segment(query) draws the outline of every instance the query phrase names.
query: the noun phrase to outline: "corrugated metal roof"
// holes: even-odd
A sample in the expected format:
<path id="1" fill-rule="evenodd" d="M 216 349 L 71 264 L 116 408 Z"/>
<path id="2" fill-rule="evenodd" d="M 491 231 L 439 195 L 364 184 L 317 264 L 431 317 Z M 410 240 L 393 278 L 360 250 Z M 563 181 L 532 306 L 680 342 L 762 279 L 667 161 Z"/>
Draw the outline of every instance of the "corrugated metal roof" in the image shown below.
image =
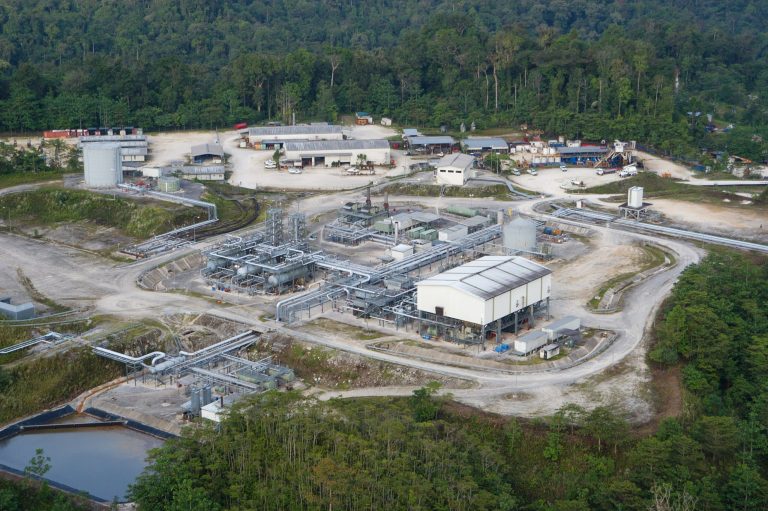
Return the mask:
<path id="1" fill-rule="evenodd" d="M 437 165 L 438 169 L 442 167 L 454 167 L 464 169 L 470 168 L 472 166 L 475 159 L 473 156 L 461 153 L 454 153 L 443 156 L 439 161 Z"/>
<path id="2" fill-rule="evenodd" d="M 555 147 L 557 154 L 574 154 L 597 153 L 604 153 L 608 151 L 607 147 L 595 146 L 582 146 L 578 147 Z"/>
<path id="3" fill-rule="evenodd" d="M 510 147 L 504 139 L 495 137 L 469 137 L 462 142 L 462 145 L 468 150 L 478 150 L 489 149 L 498 150 L 496 149 L 506 150 Z"/>
<path id="4" fill-rule="evenodd" d="M 223 149 L 221 144 L 215 143 L 204 143 L 206 144 L 193 145 L 191 148 L 191 153 L 192 157 L 204 156 L 209 155 L 213 155 L 223 157 L 224 153 Z"/>
<path id="5" fill-rule="evenodd" d="M 581 323 L 580 319 L 574 316 L 566 316 L 542 328 L 542 330 L 546 329 L 555 332 L 567 328 L 576 320 L 579 324 Z"/>
<path id="6" fill-rule="evenodd" d="M 461 220 L 458 222 L 469 227 L 472 227 L 480 225 L 485 225 L 489 223 L 489 218 L 484 216 L 479 215 Z"/>
<path id="7" fill-rule="evenodd" d="M 534 343 L 543 338 L 548 336 L 546 333 L 539 331 L 531 331 L 521 336 L 516 339 L 517 341 L 526 342 L 532 342 Z"/>
<path id="8" fill-rule="evenodd" d="M 406 137 L 418 137 L 423 135 L 417 130 L 419 129 L 411 128 L 407 128 L 403 129 L 403 136 Z"/>
<path id="9" fill-rule="evenodd" d="M 422 211 L 412 212 L 410 217 L 419 222 L 425 223 L 429 223 L 434 222 L 440 219 L 440 217 L 434 213 L 424 212 Z"/>
<path id="10" fill-rule="evenodd" d="M 409 143 L 412 145 L 452 145 L 456 142 L 452 137 L 448 136 L 415 136 L 409 138 Z"/>
<path id="11" fill-rule="evenodd" d="M 315 151 L 340 151 L 374 149 L 389 149 L 389 141 L 382 139 L 375 139 L 371 140 L 344 140 L 310 141 L 286 141 L 284 147 L 286 151 L 304 151 L 308 152 Z"/>
<path id="12" fill-rule="evenodd" d="M 342 132 L 342 126 L 326 125 L 292 125 L 290 126 L 251 127 L 248 131 L 249 136 L 268 136 L 305 134 L 310 135 L 337 134 Z"/>
<path id="13" fill-rule="evenodd" d="M 489 300 L 510 290 L 534 281 L 551 273 L 548 268 L 521 257 L 507 256 L 485 256 L 421 281 L 416 286 L 447 286 L 478 297 L 485 300 Z"/>

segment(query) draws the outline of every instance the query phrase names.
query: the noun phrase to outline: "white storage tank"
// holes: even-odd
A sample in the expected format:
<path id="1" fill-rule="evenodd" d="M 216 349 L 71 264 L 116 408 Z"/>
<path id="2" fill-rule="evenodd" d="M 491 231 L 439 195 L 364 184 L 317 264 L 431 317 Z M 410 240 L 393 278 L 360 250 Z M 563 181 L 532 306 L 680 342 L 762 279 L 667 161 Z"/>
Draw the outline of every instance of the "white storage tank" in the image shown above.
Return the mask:
<path id="1" fill-rule="evenodd" d="M 535 250 L 536 244 L 536 231 L 537 227 L 534 221 L 518 216 L 506 224 L 502 228 L 502 237 L 504 249 L 514 250 L 531 251 Z"/>
<path id="2" fill-rule="evenodd" d="M 628 206 L 631 208 L 641 208 L 643 204 L 643 187 L 633 186 L 628 191 Z"/>
<path id="3" fill-rule="evenodd" d="M 158 190 L 162 192 L 169 193 L 178 192 L 181 188 L 181 182 L 179 178 L 172 176 L 163 176 L 158 178 Z"/>
<path id="4" fill-rule="evenodd" d="M 121 149 L 118 144 L 110 143 L 89 143 L 83 145 L 83 159 L 84 165 L 85 183 L 87 187 L 96 188 L 113 188 L 118 184 L 123 182 Z"/>

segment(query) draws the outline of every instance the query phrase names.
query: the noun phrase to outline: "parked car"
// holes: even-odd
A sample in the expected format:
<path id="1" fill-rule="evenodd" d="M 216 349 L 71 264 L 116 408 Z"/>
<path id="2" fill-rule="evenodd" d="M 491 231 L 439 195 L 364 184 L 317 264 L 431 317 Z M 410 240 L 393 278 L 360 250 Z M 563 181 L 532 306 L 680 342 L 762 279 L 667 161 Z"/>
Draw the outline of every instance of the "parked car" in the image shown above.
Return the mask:
<path id="1" fill-rule="evenodd" d="M 264 163 L 265 168 L 270 169 L 275 169 L 277 166 L 276 162 L 274 160 L 268 159 L 270 160 L 266 160 Z"/>
<path id="2" fill-rule="evenodd" d="M 294 167 L 293 167 L 288 170 L 288 172 L 291 174 L 301 174 L 302 172 L 302 170 L 298 168 Z"/>
<path id="3" fill-rule="evenodd" d="M 521 174 L 520 170 L 517 168 L 512 168 L 511 171 L 512 174 L 516 176 L 520 176 Z"/>
<path id="4" fill-rule="evenodd" d="M 567 169 L 566 165 L 562 164 L 560 166 L 560 170 L 563 172 L 567 172 L 568 169 Z"/>

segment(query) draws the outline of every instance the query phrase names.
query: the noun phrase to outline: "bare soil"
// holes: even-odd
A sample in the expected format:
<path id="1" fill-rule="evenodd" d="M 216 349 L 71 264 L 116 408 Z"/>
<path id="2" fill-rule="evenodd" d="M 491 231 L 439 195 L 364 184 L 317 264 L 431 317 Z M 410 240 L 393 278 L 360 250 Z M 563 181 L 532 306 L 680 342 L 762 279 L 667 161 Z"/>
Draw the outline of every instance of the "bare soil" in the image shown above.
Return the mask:
<path id="1" fill-rule="evenodd" d="M 307 385 L 330 389 L 347 389 L 397 385 L 420 386 L 435 381 L 448 388 L 465 388 L 471 385 L 464 381 L 438 375 L 417 369 L 405 367 L 369 359 L 357 355 L 311 345 L 304 343 L 283 335 L 274 335 L 267 338 L 257 346 L 258 353 L 265 356 L 272 355 L 275 361 L 292 369 Z"/>

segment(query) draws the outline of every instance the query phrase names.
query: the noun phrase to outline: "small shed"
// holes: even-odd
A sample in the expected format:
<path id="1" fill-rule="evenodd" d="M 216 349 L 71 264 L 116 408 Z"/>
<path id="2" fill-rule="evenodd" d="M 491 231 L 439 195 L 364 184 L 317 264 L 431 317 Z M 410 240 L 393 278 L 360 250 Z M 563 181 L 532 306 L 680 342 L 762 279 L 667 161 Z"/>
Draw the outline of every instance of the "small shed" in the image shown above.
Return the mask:
<path id="1" fill-rule="evenodd" d="M 464 237 L 468 235 L 468 229 L 466 225 L 457 225 L 441 229 L 438 233 L 438 239 L 441 241 L 447 241 L 445 242 L 455 241 Z"/>
<path id="2" fill-rule="evenodd" d="M 364 125 L 373 124 L 373 117 L 369 113 L 365 112 L 356 112 L 355 117 L 355 124 L 360 125 Z"/>
<path id="3" fill-rule="evenodd" d="M 423 135 L 417 130 L 419 129 L 411 128 L 404 128 L 403 130 L 402 137 L 404 140 L 413 137 L 419 137 Z"/>
<path id="4" fill-rule="evenodd" d="M 541 331 L 532 331 L 520 337 L 514 341 L 514 349 L 517 353 L 526 355 L 540 348 L 548 343 L 548 338 L 547 334 Z"/>
<path id="5" fill-rule="evenodd" d="M 453 153 L 445 156 L 440 159 L 437 165 L 435 174 L 437 184 L 456 185 L 464 185 L 468 179 L 472 177 L 472 169 L 474 162 L 474 157 L 470 155 L 459 153 Z"/>
<path id="6" fill-rule="evenodd" d="M 560 354 L 560 346 L 554 343 L 550 343 L 542 347 L 539 353 L 540 358 L 547 360 L 551 359 L 555 357 Z"/>
<path id="7" fill-rule="evenodd" d="M 581 326 L 580 318 L 573 316 L 566 316 L 542 328 L 542 332 L 546 333 L 550 341 L 554 340 L 561 336 L 565 330 L 579 330 Z"/>
<path id="8" fill-rule="evenodd" d="M 9 320 L 22 320 L 33 319 L 35 316 L 35 311 L 34 304 L 30 302 L 24 304 L 12 305 L 10 298 L 4 298 L 0 303 L 0 317 L 4 317 Z"/>
<path id="9" fill-rule="evenodd" d="M 224 151 L 222 145 L 217 142 L 213 143 L 206 143 L 192 146 L 191 151 L 191 156 L 194 163 L 198 164 L 209 161 L 217 163 L 221 163 L 224 156 Z"/>
<path id="10" fill-rule="evenodd" d="M 390 253 L 393 259 L 397 261 L 403 260 L 414 253 L 414 249 L 412 245 L 400 244 L 390 248 Z"/>

